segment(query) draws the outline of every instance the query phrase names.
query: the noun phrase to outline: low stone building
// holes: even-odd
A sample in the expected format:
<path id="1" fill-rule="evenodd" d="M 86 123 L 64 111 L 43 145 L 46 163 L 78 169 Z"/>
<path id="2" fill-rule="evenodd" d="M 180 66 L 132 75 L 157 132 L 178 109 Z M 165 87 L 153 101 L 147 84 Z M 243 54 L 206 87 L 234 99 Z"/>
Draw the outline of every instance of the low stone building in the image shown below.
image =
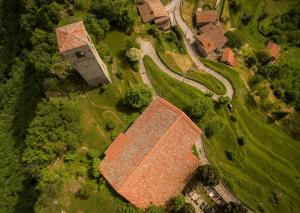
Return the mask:
<path id="1" fill-rule="evenodd" d="M 180 194 L 190 179 L 193 173 L 200 164 L 200 160 L 193 154 L 192 149 L 194 145 L 197 141 L 202 140 L 202 131 L 180 110 L 166 101 L 160 98 L 155 98 L 140 116 L 125 133 L 122 133 L 116 138 L 105 152 L 105 158 L 101 161 L 100 170 L 102 175 L 118 193 L 138 208 L 146 208 L 151 205 L 164 206 L 173 197 Z"/>
<path id="2" fill-rule="evenodd" d="M 271 60 L 278 60 L 280 56 L 280 52 L 281 50 L 280 48 L 276 43 L 272 42 L 268 42 L 268 43 L 265 49 L 270 55 L 271 56 Z"/>
<path id="3" fill-rule="evenodd" d="M 215 10 L 199 10 L 199 8 L 196 12 L 195 17 L 195 22 L 197 27 L 201 27 L 205 25 L 210 23 L 215 24 L 217 24 L 219 20 L 219 15 L 217 11 Z"/>
<path id="4" fill-rule="evenodd" d="M 222 27 L 218 25 L 214 25 L 210 23 L 204 26 L 199 29 L 199 33 L 200 34 L 196 35 L 195 41 L 199 51 L 201 55 L 205 57 L 209 54 L 218 49 L 221 49 L 226 43 L 228 41 L 223 32 Z"/>
<path id="5" fill-rule="evenodd" d="M 223 51 L 222 55 L 220 59 L 220 62 L 224 63 L 233 67 L 235 66 L 237 61 L 236 62 L 236 58 L 234 52 L 233 53 L 232 49 L 229 48 L 225 48 Z"/>
<path id="6" fill-rule="evenodd" d="M 138 6 L 138 10 L 144 23 L 151 23 L 155 24 L 158 28 L 164 31 L 169 30 L 171 25 L 170 20 L 170 18 L 164 6 L 160 0 L 144 0 L 144 3 Z"/>
<path id="7" fill-rule="evenodd" d="M 57 28 L 56 31 L 57 42 L 60 53 L 69 60 L 69 61 L 75 68 L 89 85 L 93 86 L 104 83 L 110 83 L 111 81 L 107 68 L 105 64 L 101 59 L 98 54 L 90 38 L 85 29 L 84 25 L 82 21 L 71 24 Z"/>

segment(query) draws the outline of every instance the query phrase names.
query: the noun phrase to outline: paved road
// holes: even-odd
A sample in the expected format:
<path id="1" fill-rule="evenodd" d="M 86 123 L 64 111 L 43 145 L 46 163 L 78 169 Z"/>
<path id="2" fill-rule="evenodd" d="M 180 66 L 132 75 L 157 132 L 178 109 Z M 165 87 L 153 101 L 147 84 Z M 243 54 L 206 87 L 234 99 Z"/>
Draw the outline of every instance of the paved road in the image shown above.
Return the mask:
<path id="1" fill-rule="evenodd" d="M 193 30 L 189 28 L 182 18 L 181 13 L 181 8 L 182 0 L 173 0 L 167 7 L 169 13 L 171 17 L 172 23 L 173 24 L 177 24 L 181 29 L 184 34 L 184 41 L 187 48 L 188 53 L 198 68 L 211 75 L 217 79 L 221 82 L 222 82 L 226 89 L 226 96 L 227 96 L 231 99 L 232 99 L 234 92 L 233 88 L 230 82 L 225 78 L 217 72 L 207 67 L 201 62 L 199 58 L 199 54 L 194 44 L 195 39 L 194 38 L 194 34 Z"/>
<path id="2" fill-rule="evenodd" d="M 145 41 L 140 38 L 139 37 L 138 41 L 140 44 L 143 55 L 148 55 L 158 66 L 161 70 L 170 76 L 180 81 L 190 85 L 196 88 L 205 93 L 212 92 L 208 88 L 201 84 L 195 81 L 186 78 L 180 75 L 175 73 L 165 66 L 158 56 L 153 46 L 149 41 Z M 151 84 L 146 72 L 145 69 L 143 62 L 141 64 L 140 74 L 141 72 L 142 79 L 145 84 Z M 219 96 L 214 93 L 213 94 L 212 99 L 217 100 Z"/>

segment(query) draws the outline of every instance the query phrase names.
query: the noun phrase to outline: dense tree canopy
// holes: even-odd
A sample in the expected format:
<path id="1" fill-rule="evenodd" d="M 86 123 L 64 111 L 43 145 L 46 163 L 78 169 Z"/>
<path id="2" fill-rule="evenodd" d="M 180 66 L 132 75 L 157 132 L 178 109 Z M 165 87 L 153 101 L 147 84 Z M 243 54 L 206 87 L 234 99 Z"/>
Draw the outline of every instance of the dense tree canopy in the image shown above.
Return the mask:
<path id="1" fill-rule="evenodd" d="M 151 102 L 152 98 L 152 92 L 150 88 L 148 86 L 144 85 L 135 85 L 133 86 L 127 90 L 124 99 L 124 103 L 129 106 L 136 109 L 140 109 L 145 106 L 146 106 Z"/>
<path id="2" fill-rule="evenodd" d="M 213 106 L 212 100 L 210 98 L 206 97 L 202 97 L 195 100 L 188 105 L 186 109 L 188 115 L 193 119 L 199 120 L 199 119 L 203 118 L 204 115 L 210 110 L 212 110 Z"/>
<path id="3" fill-rule="evenodd" d="M 198 179 L 203 185 L 208 186 L 214 186 L 218 184 L 220 180 L 219 172 L 212 166 L 207 164 L 207 165 L 200 166 L 197 171 L 197 173 L 196 175 Z"/>

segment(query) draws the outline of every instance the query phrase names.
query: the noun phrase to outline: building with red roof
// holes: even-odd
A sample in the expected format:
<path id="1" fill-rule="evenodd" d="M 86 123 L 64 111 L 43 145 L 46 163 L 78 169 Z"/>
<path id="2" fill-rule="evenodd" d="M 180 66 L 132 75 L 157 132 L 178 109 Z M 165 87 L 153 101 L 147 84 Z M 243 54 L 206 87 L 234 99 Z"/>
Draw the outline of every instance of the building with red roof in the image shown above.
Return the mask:
<path id="1" fill-rule="evenodd" d="M 235 66 L 237 61 L 236 62 L 236 58 L 234 52 L 233 53 L 232 49 L 228 48 L 225 48 L 220 59 L 221 62 L 234 67 Z"/>
<path id="2" fill-rule="evenodd" d="M 195 17 L 196 26 L 199 27 L 203 26 L 209 23 L 217 24 L 219 20 L 219 15 L 217 11 L 215 10 L 199 10 L 199 8 L 196 12 Z"/>
<path id="3" fill-rule="evenodd" d="M 278 60 L 280 56 L 280 50 L 281 50 L 279 46 L 276 43 L 272 42 L 268 42 L 267 46 L 266 47 L 266 51 L 269 52 L 272 60 Z"/>
<path id="4" fill-rule="evenodd" d="M 169 30 L 171 25 L 170 22 L 170 18 L 166 9 L 162 3 L 161 0 L 144 0 L 144 3 L 138 6 L 138 10 L 143 22 L 146 23 L 154 23 L 159 29 L 164 30 Z"/>
<path id="5" fill-rule="evenodd" d="M 99 56 L 90 38 L 85 29 L 83 22 L 79 21 L 65 26 L 60 27 L 56 29 L 56 35 L 58 48 L 60 52 L 63 56 L 69 60 L 69 61 L 75 68 L 89 85 L 94 86 L 103 83 L 107 83 L 111 82 L 111 80 L 106 66 Z"/>
<path id="6" fill-rule="evenodd" d="M 214 25 L 210 23 L 200 28 L 199 31 L 200 34 L 196 36 L 195 41 L 199 51 L 201 55 L 205 57 L 209 54 L 218 49 L 221 49 L 226 43 L 228 41 L 223 32 L 222 27 L 218 25 Z"/>
<path id="7" fill-rule="evenodd" d="M 165 206 L 168 201 L 173 197 L 181 193 L 195 170 L 200 165 L 200 161 L 192 152 L 192 148 L 197 141 L 201 140 L 202 132 L 182 111 L 166 101 L 160 98 L 156 98 L 144 111 L 140 116 L 125 133 L 121 133 L 112 143 L 105 152 L 105 157 L 101 163 L 100 170 L 103 176 L 120 195 L 137 207 L 142 208 L 146 208 L 151 205 Z"/>

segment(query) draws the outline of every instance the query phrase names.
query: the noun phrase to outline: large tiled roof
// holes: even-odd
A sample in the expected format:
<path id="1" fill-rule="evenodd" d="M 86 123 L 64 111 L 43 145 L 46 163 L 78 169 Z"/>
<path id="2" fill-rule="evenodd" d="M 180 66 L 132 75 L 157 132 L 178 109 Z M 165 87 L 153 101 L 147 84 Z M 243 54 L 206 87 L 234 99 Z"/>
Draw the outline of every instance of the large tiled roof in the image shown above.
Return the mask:
<path id="1" fill-rule="evenodd" d="M 200 28 L 200 31 L 207 34 L 212 40 L 215 44 L 217 48 L 221 49 L 226 43 L 228 41 L 223 32 L 223 31 L 222 27 L 218 25 L 214 25 L 210 23 Z"/>
<path id="2" fill-rule="evenodd" d="M 234 66 L 236 65 L 236 60 L 235 55 L 231 49 L 229 48 L 225 48 L 222 54 L 220 61 L 229 65 Z"/>
<path id="3" fill-rule="evenodd" d="M 200 42 L 206 54 L 208 54 L 212 52 L 216 49 L 216 45 L 215 44 L 209 36 L 208 34 L 204 33 L 201 34 L 197 36 L 197 41 Z"/>
<path id="4" fill-rule="evenodd" d="M 89 40 L 84 25 L 82 21 L 78 22 L 61 27 L 57 28 L 56 30 L 56 34 L 58 47 L 60 52 L 64 52 L 75 48 L 89 44 Z"/>
<path id="5" fill-rule="evenodd" d="M 280 55 L 280 48 L 276 43 L 272 42 L 268 42 L 268 45 L 267 43 L 266 49 L 274 59 L 277 59 L 275 60 L 279 59 Z"/>
<path id="6" fill-rule="evenodd" d="M 201 24 L 202 23 L 212 23 L 210 22 L 214 23 L 218 22 L 219 16 L 218 12 L 215 10 L 203 10 L 199 11 L 199 9 L 196 13 L 196 22 L 197 26 Z"/>
<path id="7" fill-rule="evenodd" d="M 101 173 L 117 192 L 137 207 L 141 208 L 145 208 L 152 204 L 159 205 L 165 205 L 168 200 L 182 191 L 192 173 L 199 166 L 199 161 L 192 153 L 192 147 L 198 139 L 200 140 L 202 132 L 183 112 L 166 101 L 158 97 L 148 106 L 142 114 L 125 133 L 120 134 L 106 151 L 106 155 L 100 166 Z"/>
<path id="8" fill-rule="evenodd" d="M 138 6 L 138 9 L 144 23 L 150 22 L 157 18 L 164 17 L 168 17 L 168 15 L 167 11 L 164 6 L 160 0 L 145 0 L 144 3 L 144 4 Z"/>

